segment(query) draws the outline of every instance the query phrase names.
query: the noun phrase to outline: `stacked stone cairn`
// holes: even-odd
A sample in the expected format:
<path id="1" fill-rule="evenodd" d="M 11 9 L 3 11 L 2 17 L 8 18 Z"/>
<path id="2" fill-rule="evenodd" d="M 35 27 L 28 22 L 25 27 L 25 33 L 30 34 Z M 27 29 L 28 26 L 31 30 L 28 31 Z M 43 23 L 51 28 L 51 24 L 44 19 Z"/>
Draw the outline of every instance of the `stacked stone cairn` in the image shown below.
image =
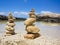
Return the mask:
<path id="1" fill-rule="evenodd" d="M 15 31 L 14 25 L 15 27 L 14 19 L 15 19 L 12 15 L 12 13 L 9 13 L 7 25 L 5 28 L 6 30 L 6 35 L 11 36 L 9 35 L 14 35 L 15 34 L 14 29 Z"/>
<path id="2" fill-rule="evenodd" d="M 26 20 L 25 20 L 24 24 L 26 25 L 26 28 L 27 34 L 23 36 L 26 38 L 29 39 L 34 39 L 40 36 L 40 34 L 38 32 L 41 30 L 37 27 L 36 27 L 34 23 L 36 22 L 36 18 L 34 9 L 33 8 L 31 12 L 30 10 L 29 16 L 30 18 Z"/>

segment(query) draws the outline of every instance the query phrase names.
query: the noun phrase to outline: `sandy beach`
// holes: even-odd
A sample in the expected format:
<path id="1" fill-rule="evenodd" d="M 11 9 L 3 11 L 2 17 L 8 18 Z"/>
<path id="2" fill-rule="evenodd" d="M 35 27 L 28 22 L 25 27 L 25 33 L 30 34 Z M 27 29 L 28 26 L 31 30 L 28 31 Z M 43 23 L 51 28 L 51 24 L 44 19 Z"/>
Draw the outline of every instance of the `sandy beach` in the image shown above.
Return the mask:
<path id="1" fill-rule="evenodd" d="M 13 36 L 7 36 L 1 35 L 0 38 L 0 45 L 60 45 L 60 39 L 58 38 L 53 38 L 48 36 L 48 37 L 42 34 L 41 35 L 41 36 L 35 39 L 28 39 L 24 38 L 24 34 L 20 33 L 22 34 L 11 35 Z"/>
<path id="2" fill-rule="evenodd" d="M 5 24 L 0 25 L 1 26 L 0 29 L 1 27 L 0 40 L 0 45 L 60 45 L 60 31 L 59 28 L 60 30 L 59 26 L 60 28 L 59 24 L 57 27 L 54 23 L 54 26 L 46 25 L 45 26 L 42 22 L 42 24 L 39 22 L 36 23 L 36 27 L 37 25 L 40 30 L 40 32 L 38 32 L 42 35 L 41 36 L 35 39 L 28 39 L 24 38 L 25 33 L 26 35 L 25 27 L 23 22 L 16 22 L 15 31 L 17 34 L 16 35 L 8 36 L 4 36 L 5 34 L 5 27 L 4 29 L 5 25 Z M 4 32 L 3 33 L 3 31 L 4 31 Z"/>

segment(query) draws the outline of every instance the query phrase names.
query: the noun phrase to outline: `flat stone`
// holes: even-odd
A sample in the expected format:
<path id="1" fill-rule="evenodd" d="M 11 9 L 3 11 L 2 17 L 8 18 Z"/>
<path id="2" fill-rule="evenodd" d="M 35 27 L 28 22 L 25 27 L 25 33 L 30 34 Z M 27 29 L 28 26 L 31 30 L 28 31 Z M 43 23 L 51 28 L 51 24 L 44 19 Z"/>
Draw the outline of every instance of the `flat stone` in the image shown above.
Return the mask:
<path id="1" fill-rule="evenodd" d="M 30 18 L 36 18 L 36 16 L 35 15 L 31 15 Z"/>
<path id="2" fill-rule="evenodd" d="M 14 19 L 8 19 L 9 22 L 14 22 Z"/>
<path id="3" fill-rule="evenodd" d="M 29 39 L 34 39 L 34 34 L 27 34 L 23 37 Z"/>
<path id="4" fill-rule="evenodd" d="M 14 33 L 14 31 L 6 31 L 6 34 L 10 34 Z"/>
<path id="5" fill-rule="evenodd" d="M 5 36 L 11 36 L 13 34 L 7 34 L 6 32 Z"/>
<path id="6" fill-rule="evenodd" d="M 29 34 L 25 34 L 24 37 L 25 38 L 30 39 L 34 39 L 41 36 L 39 33 L 27 33 Z"/>
<path id="7" fill-rule="evenodd" d="M 28 26 L 26 31 L 29 32 L 33 33 L 37 33 L 41 30 L 37 27 L 35 26 Z"/>
<path id="8" fill-rule="evenodd" d="M 24 24 L 26 25 L 30 25 L 34 23 L 35 21 L 36 23 L 36 19 L 34 18 L 30 18 L 26 20 L 25 20 Z"/>
<path id="9" fill-rule="evenodd" d="M 14 31 L 15 29 L 14 28 L 10 26 L 6 26 L 5 29 L 9 31 Z"/>
<path id="10" fill-rule="evenodd" d="M 15 23 L 11 23 L 7 22 L 7 25 L 12 27 L 15 26 Z"/>

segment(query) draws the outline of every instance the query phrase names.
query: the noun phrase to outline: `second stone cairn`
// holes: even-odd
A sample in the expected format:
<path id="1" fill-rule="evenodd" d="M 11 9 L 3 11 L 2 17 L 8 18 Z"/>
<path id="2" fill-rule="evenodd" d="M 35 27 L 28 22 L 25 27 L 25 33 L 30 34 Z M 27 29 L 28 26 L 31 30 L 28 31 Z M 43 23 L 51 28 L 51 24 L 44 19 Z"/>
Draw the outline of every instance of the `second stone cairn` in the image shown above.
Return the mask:
<path id="1" fill-rule="evenodd" d="M 9 35 L 14 35 L 15 34 L 14 29 L 15 31 L 14 25 L 15 27 L 14 19 L 15 19 L 12 15 L 12 13 L 9 13 L 7 25 L 5 28 L 6 30 L 6 35 L 11 36 Z"/>

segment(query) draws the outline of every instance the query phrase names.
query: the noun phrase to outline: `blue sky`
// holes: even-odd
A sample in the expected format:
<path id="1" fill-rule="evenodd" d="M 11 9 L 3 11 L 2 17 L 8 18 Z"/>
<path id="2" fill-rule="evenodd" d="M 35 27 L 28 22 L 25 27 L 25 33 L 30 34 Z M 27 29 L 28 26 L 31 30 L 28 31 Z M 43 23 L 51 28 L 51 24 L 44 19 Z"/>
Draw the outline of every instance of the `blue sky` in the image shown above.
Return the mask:
<path id="1" fill-rule="evenodd" d="M 8 15 L 8 12 L 12 12 L 14 16 L 21 17 L 26 17 L 24 18 L 29 17 L 27 16 L 29 11 L 33 8 L 35 9 L 36 13 L 40 13 L 42 11 L 46 11 L 56 13 L 60 13 L 60 0 L 0 0 L 0 14 L 3 14 Z"/>

